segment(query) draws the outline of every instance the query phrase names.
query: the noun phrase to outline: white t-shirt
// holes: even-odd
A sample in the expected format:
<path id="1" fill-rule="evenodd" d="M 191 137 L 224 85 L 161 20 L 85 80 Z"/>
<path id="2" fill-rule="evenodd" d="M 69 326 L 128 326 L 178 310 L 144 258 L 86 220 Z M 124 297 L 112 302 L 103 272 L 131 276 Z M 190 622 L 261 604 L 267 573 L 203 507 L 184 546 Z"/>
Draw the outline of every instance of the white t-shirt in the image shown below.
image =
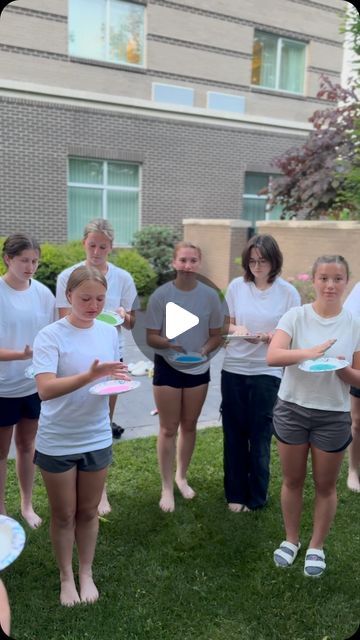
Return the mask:
<path id="1" fill-rule="evenodd" d="M 326 356 L 331 357 L 343 356 L 347 360 L 352 363 L 354 353 L 360 350 L 360 320 L 347 310 L 343 308 L 339 315 L 331 318 L 323 318 L 314 311 L 312 304 L 307 304 L 302 307 L 291 309 L 280 320 L 277 328 L 286 332 L 291 338 L 291 349 L 306 349 L 336 338 L 336 342 L 326 351 Z M 350 411 L 349 385 L 342 382 L 335 372 L 310 373 L 300 370 L 297 365 L 286 366 L 279 390 L 279 397 L 283 400 L 297 404 L 304 407 L 334 411 Z"/>
<path id="2" fill-rule="evenodd" d="M 271 286 L 263 291 L 257 288 L 253 282 L 245 282 L 243 277 L 238 277 L 231 282 L 226 293 L 226 299 L 230 317 L 235 318 L 235 325 L 244 325 L 252 334 L 273 332 L 280 318 L 291 308 L 301 304 L 300 295 L 293 285 L 278 276 Z M 241 339 L 231 341 L 226 348 L 223 369 L 228 372 L 244 375 L 270 375 L 282 378 L 282 367 L 269 367 L 266 362 L 267 345 L 263 343 L 253 344 Z"/>
<path id="3" fill-rule="evenodd" d="M 139 308 L 137 293 L 133 278 L 127 271 L 109 262 L 107 262 L 108 269 L 105 275 L 107 282 L 107 289 L 104 309 L 108 311 L 114 311 L 121 306 L 127 311 L 136 310 Z M 70 275 L 77 267 L 85 265 L 85 260 L 65 269 L 60 273 L 57 279 L 56 290 L 56 304 L 57 308 L 71 308 L 65 294 L 67 283 Z M 124 340 L 121 331 L 121 327 L 118 328 L 119 357 L 123 357 L 123 346 Z"/>
<path id="4" fill-rule="evenodd" d="M 209 329 L 221 328 L 223 324 L 223 315 L 222 306 L 217 291 L 197 280 L 195 288 L 190 291 L 184 291 L 177 288 L 172 280 L 158 288 L 151 296 L 148 303 L 146 315 L 146 325 L 147 329 L 161 330 L 161 335 L 165 337 L 166 304 L 172 302 L 182 307 L 187 311 L 199 317 L 199 324 L 175 338 L 175 342 L 189 352 L 199 352 L 209 338 Z M 197 366 L 187 367 L 176 364 L 176 369 L 192 374 L 201 374 L 207 371 L 209 367 L 209 361 Z M 155 351 L 169 362 L 176 352 L 171 349 L 160 349 Z"/>
<path id="5" fill-rule="evenodd" d="M 4 279 L 0 277 L 0 344 L 2 348 L 23 351 L 26 345 L 33 346 L 34 339 L 38 331 L 55 320 L 55 299 L 51 291 L 41 283 L 33 279 L 30 280 L 30 285 L 26 290 L 20 291 L 14 289 L 7 284 Z M 35 380 L 26 378 L 24 371 L 31 363 L 31 359 L 26 360 L 0 361 L 0 396 L 9 398 L 24 397 L 37 392 Z"/>
<path id="6" fill-rule="evenodd" d="M 111 445 L 112 441 L 109 413 L 109 397 L 90 394 L 88 389 L 107 378 L 100 378 L 75 391 L 54 399 L 42 401 L 38 429 L 35 446 L 37 450 L 44 454 L 56 456 L 80 453 L 101 449 Z M 41 330 L 35 339 L 33 361 L 35 374 L 54 372 L 59 378 L 82 373 L 88 370 L 96 358 L 101 362 L 118 360 L 118 345 L 117 332 L 115 328 L 95 319 L 93 326 L 85 329 L 74 327 L 66 317 Z"/>
<path id="7" fill-rule="evenodd" d="M 355 315 L 360 317 L 360 282 L 358 282 L 353 288 L 348 296 L 345 301 L 343 306 Z"/>

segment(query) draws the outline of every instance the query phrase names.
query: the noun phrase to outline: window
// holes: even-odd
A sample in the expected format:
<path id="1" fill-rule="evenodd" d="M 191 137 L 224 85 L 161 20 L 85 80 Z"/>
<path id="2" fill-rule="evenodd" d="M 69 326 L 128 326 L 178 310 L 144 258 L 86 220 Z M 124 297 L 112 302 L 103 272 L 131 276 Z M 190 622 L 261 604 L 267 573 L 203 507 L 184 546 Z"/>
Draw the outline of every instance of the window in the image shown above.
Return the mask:
<path id="1" fill-rule="evenodd" d="M 252 69 L 251 84 L 266 88 L 281 90 L 300 94 L 304 94 L 305 53 L 306 45 L 302 42 L 276 36 L 272 34 L 255 31 L 255 35 L 253 47 Z"/>
<path id="2" fill-rule="evenodd" d="M 68 232 L 69 240 L 81 238 L 84 226 L 92 219 L 102 217 L 108 219 L 115 231 L 115 245 L 130 246 L 134 232 L 139 229 L 139 165 L 112 161 L 105 161 L 77 158 L 69 158 L 68 196 Z"/>
<path id="3" fill-rule="evenodd" d="M 274 220 L 279 219 L 282 211 L 281 206 L 276 206 L 270 211 L 266 211 L 266 207 L 267 195 L 259 195 L 259 191 L 268 185 L 272 175 L 265 173 L 261 173 L 249 172 L 245 174 L 245 184 L 243 198 L 243 218 L 250 221 L 255 229 L 257 219 L 258 220 Z"/>
<path id="4" fill-rule="evenodd" d="M 73 56 L 139 67 L 144 66 L 144 17 L 145 9 L 142 5 L 121 0 L 73 0 L 69 0 L 69 54 Z"/>
<path id="5" fill-rule="evenodd" d="M 159 102 L 171 104 L 175 104 L 185 106 L 193 106 L 194 98 L 194 91 L 193 89 L 175 85 L 153 83 L 153 100 Z"/>
<path id="6" fill-rule="evenodd" d="M 245 109 L 245 98 L 242 96 L 240 96 L 229 94 L 209 91 L 207 94 L 207 107 L 210 109 L 221 111 L 237 113 L 244 113 Z"/>

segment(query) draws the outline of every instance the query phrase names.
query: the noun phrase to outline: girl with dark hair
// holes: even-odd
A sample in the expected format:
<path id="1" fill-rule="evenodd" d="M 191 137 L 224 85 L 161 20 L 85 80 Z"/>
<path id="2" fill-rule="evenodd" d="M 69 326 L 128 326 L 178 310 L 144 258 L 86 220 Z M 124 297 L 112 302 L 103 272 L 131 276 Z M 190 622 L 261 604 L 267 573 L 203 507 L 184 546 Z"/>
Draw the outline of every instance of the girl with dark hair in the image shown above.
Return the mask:
<path id="1" fill-rule="evenodd" d="M 241 512 L 261 508 L 266 504 L 269 483 L 270 447 L 272 431 L 272 413 L 282 373 L 281 367 L 269 367 L 266 362 L 267 349 L 278 321 L 285 312 L 292 307 L 300 304 L 300 296 L 294 287 L 279 276 L 283 259 L 276 240 L 271 235 L 256 235 L 250 239 L 242 254 L 243 277 L 236 278 L 230 283 L 226 295 L 229 315 L 225 320 L 229 327 L 229 333 L 237 337 L 228 341 L 221 376 L 222 402 L 221 406 L 224 438 L 224 486 L 226 498 L 230 511 Z"/>
<path id="2" fill-rule="evenodd" d="M 274 432 L 277 439 L 283 475 L 281 503 L 286 534 L 286 538 L 274 552 L 274 561 L 277 566 L 288 567 L 292 565 L 300 548 L 299 533 L 308 457 L 311 456 L 315 498 L 312 534 L 305 557 L 304 576 L 319 577 L 324 573 L 326 566 L 323 546 L 336 512 L 337 499 L 336 484 L 345 451 L 351 441 L 351 427 L 349 385 L 360 386 L 360 319 L 343 307 L 341 300 L 349 280 L 349 268 L 345 258 L 337 255 L 325 255 L 316 260 L 312 272 L 316 298 L 314 302 L 289 311 L 279 322 L 268 351 L 267 360 L 271 367 L 286 367 L 280 387 L 274 413 Z M 321 365 L 315 362 L 325 354 L 329 356 L 345 358 L 350 364 L 340 369 L 321 372 Z M 306 360 L 315 361 L 312 365 L 317 373 L 311 373 L 296 366 Z"/>
<path id="3" fill-rule="evenodd" d="M 42 520 L 34 511 L 32 503 L 32 492 L 35 468 L 33 463 L 34 443 L 40 409 L 40 401 L 34 380 L 25 376 L 25 372 L 31 361 L 33 341 L 39 330 L 55 320 L 55 299 L 49 289 L 39 282 L 33 279 L 39 263 L 40 247 L 38 242 L 27 234 L 16 233 L 6 239 L 3 246 L 2 254 L 7 271 L 0 280 L 0 308 L 1 312 L 0 325 L 0 514 L 6 514 L 5 501 L 5 491 L 7 462 L 13 431 L 15 432 L 16 466 L 21 498 L 21 513 L 31 528 L 37 528 Z"/>

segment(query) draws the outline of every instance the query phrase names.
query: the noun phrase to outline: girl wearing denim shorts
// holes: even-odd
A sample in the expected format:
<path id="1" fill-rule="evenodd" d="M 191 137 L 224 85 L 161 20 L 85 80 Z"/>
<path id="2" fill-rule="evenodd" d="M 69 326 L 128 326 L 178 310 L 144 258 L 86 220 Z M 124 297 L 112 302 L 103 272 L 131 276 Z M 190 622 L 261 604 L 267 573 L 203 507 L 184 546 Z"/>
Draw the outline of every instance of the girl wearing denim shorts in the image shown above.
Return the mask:
<path id="1" fill-rule="evenodd" d="M 92 577 L 92 567 L 98 531 L 98 508 L 112 454 L 112 435 L 110 423 L 108 395 L 92 395 L 89 391 L 95 381 L 106 376 L 122 379 L 130 379 L 124 372 L 126 368 L 118 359 L 118 336 L 115 328 L 95 318 L 104 307 L 107 284 L 106 279 L 97 269 L 81 266 L 74 270 L 68 280 L 66 292 L 71 308 L 68 315 L 39 332 L 34 344 L 34 368 L 38 390 L 42 402 L 34 461 L 40 468 L 47 492 L 51 511 L 51 539 L 60 573 L 60 601 L 62 605 L 71 606 L 79 602 L 95 602 L 99 594 Z M 73 546 L 77 547 L 79 562 L 79 593 L 76 586 L 72 566 Z"/>
<path id="2" fill-rule="evenodd" d="M 349 277 L 349 266 L 342 256 L 324 255 L 315 260 L 312 273 L 316 297 L 315 302 L 290 310 L 282 317 L 269 347 L 267 359 L 269 366 L 285 366 L 285 371 L 279 390 L 273 418 L 275 435 L 277 439 L 283 475 L 281 502 L 286 538 L 274 552 L 274 561 L 277 566 L 288 567 L 292 565 L 300 548 L 299 534 L 305 477 L 309 452 L 311 456 L 315 496 L 312 534 L 305 557 L 304 574 L 310 577 L 320 577 L 326 569 L 324 543 L 335 515 L 337 502 L 336 485 L 345 451 L 351 441 L 351 429 L 349 384 L 360 386 L 360 319 L 342 307 L 342 299 Z M 341 369 L 311 373 L 298 367 L 303 361 L 320 359 L 325 354 L 330 357 L 344 359 L 351 364 Z"/>

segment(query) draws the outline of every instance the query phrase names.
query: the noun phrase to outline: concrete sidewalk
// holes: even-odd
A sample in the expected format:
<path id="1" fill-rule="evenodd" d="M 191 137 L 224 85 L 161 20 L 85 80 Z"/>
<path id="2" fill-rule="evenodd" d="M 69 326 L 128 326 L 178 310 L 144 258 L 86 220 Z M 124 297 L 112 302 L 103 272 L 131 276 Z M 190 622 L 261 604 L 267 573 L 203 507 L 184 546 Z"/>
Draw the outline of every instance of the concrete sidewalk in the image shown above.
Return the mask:
<path id="1" fill-rule="evenodd" d="M 114 445 L 124 440 L 150 436 L 158 434 L 158 415 L 152 416 L 151 412 L 155 407 L 152 389 L 152 380 L 147 376 L 134 376 L 134 379 L 140 381 L 140 386 L 133 391 L 118 396 L 114 417 L 114 421 L 124 427 L 125 431 L 120 440 L 114 440 Z M 219 416 L 219 410 L 221 398 L 220 389 L 220 373 L 225 350 L 221 349 L 211 360 L 211 380 L 207 396 L 198 423 L 198 428 L 220 425 Z M 149 351 L 145 346 L 144 312 L 137 312 L 137 320 L 136 343 L 132 331 L 123 331 L 125 343 L 124 354 L 124 362 L 129 363 L 148 359 Z M 14 443 L 12 443 L 9 457 L 13 458 L 15 453 Z M 140 350 L 144 347 L 144 353 Z"/>

